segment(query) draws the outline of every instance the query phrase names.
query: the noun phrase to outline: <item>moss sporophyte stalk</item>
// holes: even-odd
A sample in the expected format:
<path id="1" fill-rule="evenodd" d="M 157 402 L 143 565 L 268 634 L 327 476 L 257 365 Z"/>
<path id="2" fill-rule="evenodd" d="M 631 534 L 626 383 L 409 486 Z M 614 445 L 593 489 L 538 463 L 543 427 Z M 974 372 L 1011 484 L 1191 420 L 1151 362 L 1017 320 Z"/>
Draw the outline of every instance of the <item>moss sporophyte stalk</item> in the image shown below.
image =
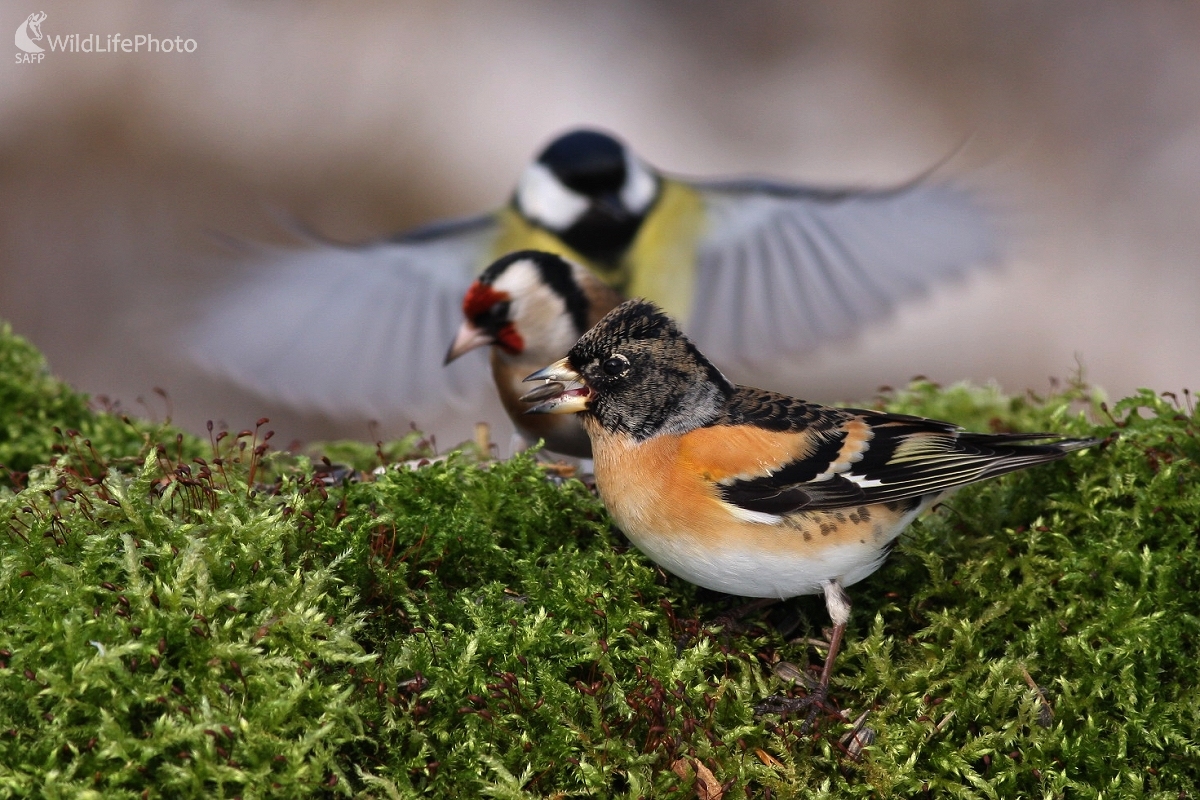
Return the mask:
<path id="1" fill-rule="evenodd" d="M 755 705 L 776 692 L 803 693 L 809 668 L 821 662 L 822 600 L 804 597 L 749 620 L 745 632 L 723 632 L 709 623 L 736 603 L 661 574 L 612 528 L 598 500 L 578 480 L 554 481 L 530 455 L 493 463 L 471 450 L 416 468 L 371 468 L 428 453 L 416 439 L 379 447 L 343 442 L 305 456 L 271 450 L 267 426 L 204 437 L 102 411 L 49 375 L 39 354 L 5 327 L 0 336 L 0 633 L 0 796 L 191 797 L 912 797 L 1180 797 L 1200 794 L 1200 697 L 1193 678 L 1200 655 L 1200 423 L 1191 398 L 1140 393 L 1103 410 L 1080 388 L 1042 398 L 923 383 L 879 398 L 879 408 L 955 421 L 978 430 L 1046 430 L 1107 439 L 1104 445 L 1048 467 L 964 489 L 908 531 L 883 569 L 856 587 L 856 604 L 830 693 L 847 715 L 802 735 L 798 722 L 754 714 Z M 864 711 L 873 742 L 846 736 Z"/>

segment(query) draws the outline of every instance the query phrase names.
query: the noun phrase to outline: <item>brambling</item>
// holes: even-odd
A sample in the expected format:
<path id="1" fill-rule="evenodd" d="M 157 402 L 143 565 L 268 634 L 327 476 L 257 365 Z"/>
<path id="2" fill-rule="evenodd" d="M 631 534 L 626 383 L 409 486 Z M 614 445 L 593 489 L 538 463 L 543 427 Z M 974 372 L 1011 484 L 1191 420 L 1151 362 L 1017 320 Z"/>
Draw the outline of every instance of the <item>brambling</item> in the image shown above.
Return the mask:
<path id="1" fill-rule="evenodd" d="M 476 348 L 491 346 L 491 370 L 502 404 L 522 437 L 530 444 L 542 438 L 548 450 L 579 458 L 591 458 L 591 443 L 577 416 L 525 415 L 529 405 L 518 400 L 529 388 L 522 383 L 525 375 L 548 362 L 563 357 L 581 335 L 621 301 L 617 293 L 596 279 L 587 269 L 551 253 L 539 251 L 519 251 L 503 257 L 487 267 L 467 291 L 463 300 L 464 320 L 444 359 L 447 364 Z"/>
<path id="2" fill-rule="evenodd" d="M 903 528 L 947 493 L 966 484 L 1061 458 L 1099 440 L 1059 438 L 1051 434 L 987 434 L 967 432 L 948 422 L 866 410 L 831 408 L 765 390 L 732 384 L 655 304 L 632 299 L 612 311 L 574 345 L 566 357 L 527 377 L 555 383 L 536 391 L 541 401 L 529 413 L 579 414 L 592 443 L 596 487 L 611 515 L 632 543 L 667 571 L 703 587 L 744 597 L 780 599 L 821 592 L 834 626 L 818 688 L 803 703 L 824 705 L 832 669 L 852 607 L 844 589 L 877 571 Z"/>
<path id="3" fill-rule="evenodd" d="M 469 356 L 440 371 L 436 362 L 459 326 L 461 298 L 487 264 L 509 252 L 538 248 L 582 265 L 618 294 L 650 298 L 685 322 L 690 334 L 721 364 L 735 365 L 749 378 L 779 358 L 855 332 L 902 301 L 998 257 L 997 235 L 988 215 L 968 192 L 922 179 L 888 190 L 824 189 L 760 180 L 689 181 L 655 170 L 611 134 L 579 129 L 556 138 L 524 169 L 506 206 L 476 217 L 441 222 L 358 247 L 317 243 L 307 249 L 262 250 L 232 290 L 206 304 L 188 339 L 190 353 L 205 366 L 248 389 L 294 407 L 321 411 L 334 418 L 365 415 L 380 420 L 479 417 L 488 399 L 481 359 Z"/>

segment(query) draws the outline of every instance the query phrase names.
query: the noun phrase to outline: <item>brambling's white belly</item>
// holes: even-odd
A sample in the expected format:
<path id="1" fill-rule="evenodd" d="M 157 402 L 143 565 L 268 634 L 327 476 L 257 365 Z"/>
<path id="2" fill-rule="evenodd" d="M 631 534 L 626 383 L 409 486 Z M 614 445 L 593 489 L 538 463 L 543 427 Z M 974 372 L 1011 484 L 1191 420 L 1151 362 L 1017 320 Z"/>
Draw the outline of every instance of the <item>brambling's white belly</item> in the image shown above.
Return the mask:
<path id="1" fill-rule="evenodd" d="M 669 573 L 706 588 L 745 597 L 782 598 L 823 592 L 823 582 L 834 580 L 848 587 L 879 569 L 897 535 L 935 498 L 885 505 L 873 505 L 826 511 L 800 512 L 781 517 L 766 514 L 737 516 L 702 483 L 671 469 L 633 469 L 616 457 L 621 451 L 607 446 L 596 453 L 596 478 L 599 491 L 616 523 L 635 546 Z"/>
<path id="2" fill-rule="evenodd" d="M 714 546 L 686 535 L 665 535 L 648 532 L 635 533 L 630 528 L 622 527 L 635 546 L 671 574 L 703 587 L 739 596 L 783 599 L 795 596 L 822 593 L 824 581 L 836 580 L 847 587 L 867 577 L 880 567 L 888 552 L 893 535 L 881 541 L 854 542 L 828 545 L 796 552 L 778 548 L 763 548 L 753 538 L 739 545 L 736 539 Z M 793 531 L 783 531 L 780 536 L 795 536 Z"/>

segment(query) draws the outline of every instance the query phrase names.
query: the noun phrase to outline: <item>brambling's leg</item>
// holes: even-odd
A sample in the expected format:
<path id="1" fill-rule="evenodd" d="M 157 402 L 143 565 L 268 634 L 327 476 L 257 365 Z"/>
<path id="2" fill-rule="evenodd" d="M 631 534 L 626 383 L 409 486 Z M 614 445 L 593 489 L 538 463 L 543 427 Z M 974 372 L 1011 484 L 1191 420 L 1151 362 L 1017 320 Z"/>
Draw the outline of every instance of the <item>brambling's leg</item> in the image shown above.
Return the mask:
<path id="1" fill-rule="evenodd" d="M 802 727 L 803 732 L 809 730 L 819 711 L 823 709 L 827 710 L 828 688 L 834 663 L 842 642 L 849 618 L 851 603 L 839 581 L 830 579 L 822 584 L 828 612 L 835 626 L 830 637 L 828 652 L 817 685 L 805 696 L 800 698 L 770 697 L 754 709 L 758 714 L 779 713 L 785 717 L 804 708 L 808 708 L 809 712 Z"/>
<path id="2" fill-rule="evenodd" d="M 849 618 L 851 603 L 839 581 L 831 580 L 823 583 L 824 595 L 826 600 L 827 608 L 834 625 L 827 656 L 822 671 L 818 689 L 823 703 L 826 695 L 834 661 L 839 650 Z"/>
<path id="3" fill-rule="evenodd" d="M 840 647 L 848 623 L 851 606 L 850 600 L 838 580 L 823 581 L 824 594 L 828 611 L 834 624 L 830 639 L 828 651 L 817 687 L 808 698 L 809 712 L 802 729 L 806 731 L 810 728 L 819 710 L 827 709 L 828 688 L 834 663 Z"/>

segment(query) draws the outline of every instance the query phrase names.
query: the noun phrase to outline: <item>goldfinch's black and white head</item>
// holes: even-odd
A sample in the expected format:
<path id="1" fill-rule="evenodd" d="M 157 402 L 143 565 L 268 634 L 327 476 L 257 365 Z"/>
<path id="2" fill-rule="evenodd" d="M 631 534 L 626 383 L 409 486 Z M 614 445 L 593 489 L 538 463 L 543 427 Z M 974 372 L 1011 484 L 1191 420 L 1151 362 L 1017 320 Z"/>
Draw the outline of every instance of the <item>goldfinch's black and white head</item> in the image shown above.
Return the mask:
<path id="1" fill-rule="evenodd" d="M 468 289 L 462 300 L 464 320 L 445 358 L 446 364 L 471 350 L 491 344 L 491 370 L 502 404 L 527 444 L 543 439 L 548 450 L 585 459 L 591 455 L 590 441 L 579 420 L 565 417 L 530 417 L 523 415 L 529 405 L 519 399 L 525 388 L 522 378 L 534 367 L 563 356 L 592 324 L 619 303 L 619 297 L 586 269 L 549 252 L 526 250 L 508 254 L 488 266 Z"/>
<path id="2" fill-rule="evenodd" d="M 513 200 L 516 209 L 527 220 L 550 231 L 583 256 L 601 263 L 611 263 L 619 259 L 635 238 L 644 219 L 658 198 L 661 182 L 657 175 L 620 141 L 607 134 L 590 130 L 578 130 L 561 136 L 548 145 L 521 176 Z"/>
<path id="3" fill-rule="evenodd" d="M 547 252 L 526 250 L 511 253 L 492 263 L 467 290 L 462 303 L 464 320 L 444 362 L 449 363 L 470 350 L 494 344 L 505 357 L 523 362 L 556 357 L 567 351 L 588 327 L 593 299 L 584 288 L 598 282 L 586 269 Z"/>

